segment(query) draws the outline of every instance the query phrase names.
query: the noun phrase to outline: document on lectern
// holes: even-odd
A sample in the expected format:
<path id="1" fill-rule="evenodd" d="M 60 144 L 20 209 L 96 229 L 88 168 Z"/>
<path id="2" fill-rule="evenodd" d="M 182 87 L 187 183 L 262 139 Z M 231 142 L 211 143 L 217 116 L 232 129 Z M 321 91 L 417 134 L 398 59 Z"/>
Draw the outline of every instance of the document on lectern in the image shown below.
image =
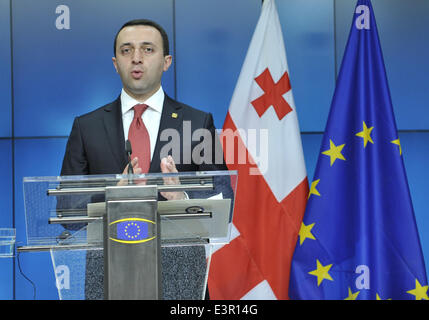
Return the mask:
<path id="1" fill-rule="evenodd" d="M 190 199 L 188 200 L 174 200 L 158 202 L 158 212 L 161 216 L 161 240 L 167 240 L 184 239 L 191 238 L 212 239 L 212 241 L 219 240 L 227 237 L 231 203 L 231 199 Z M 185 212 L 188 214 L 180 218 L 176 218 L 175 213 L 180 214 Z M 195 217 L 198 213 L 202 213 L 201 217 Z"/>
<path id="2" fill-rule="evenodd" d="M 222 243 L 227 240 L 228 235 L 231 204 L 231 199 L 224 199 L 220 196 L 215 196 L 208 199 L 194 199 L 180 200 L 158 201 L 158 213 L 161 218 L 161 240 L 176 240 L 180 239 L 184 241 L 195 239 L 209 239 L 213 243 Z M 100 242 L 103 236 L 103 227 L 102 223 L 89 223 L 87 229 L 87 233 L 88 243 L 93 243 Z M 106 211 L 106 202 L 100 202 L 98 203 L 89 203 L 87 208 L 88 216 L 93 217 L 102 216 Z"/>

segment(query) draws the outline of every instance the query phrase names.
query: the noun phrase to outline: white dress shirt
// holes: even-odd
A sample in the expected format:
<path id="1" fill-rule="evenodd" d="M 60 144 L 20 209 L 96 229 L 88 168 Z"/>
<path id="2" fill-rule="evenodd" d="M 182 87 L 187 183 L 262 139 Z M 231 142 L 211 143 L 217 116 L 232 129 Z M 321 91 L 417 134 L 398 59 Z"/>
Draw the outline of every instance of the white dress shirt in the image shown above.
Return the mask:
<path id="1" fill-rule="evenodd" d="M 121 100 L 122 114 L 124 134 L 125 140 L 128 140 L 128 136 L 129 128 L 132 122 L 134 115 L 134 111 L 133 107 L 137 104 L 143 103 L 149 106 L 142 116 L 143 123 L 144 123 L 148 131 L 150 139 L 151 161 L 152 159 L 158 134 L 161 117 L 165 95 L 163 90 L 161 86 L 157 92 L 144 102 L 140 102 L 131 97 L 122 89 L 120 98 Z"/>

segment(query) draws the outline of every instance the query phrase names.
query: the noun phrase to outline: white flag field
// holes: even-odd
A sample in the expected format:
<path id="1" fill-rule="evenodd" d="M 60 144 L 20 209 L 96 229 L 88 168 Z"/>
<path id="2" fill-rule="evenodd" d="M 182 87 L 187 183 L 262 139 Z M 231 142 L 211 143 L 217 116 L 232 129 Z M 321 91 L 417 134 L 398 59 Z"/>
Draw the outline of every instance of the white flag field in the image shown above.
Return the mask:
<path id="1" fill-rule="evenodd" d="M 229 170 L 238 170 L 238 180 L 235 198 L 233 226 L 233 237 L 230 243 L 217 249 L 212 255 L 208 282 L 211 299 L 288 299 L 288 293 L 290 266 L 304 212 L 308 194 L 308 184 L 297 114 L 293 97 L 281 26 L 274 0 L 264 0 L 262 10 L 234 91 L 221 135 L 225 158 Z"/>

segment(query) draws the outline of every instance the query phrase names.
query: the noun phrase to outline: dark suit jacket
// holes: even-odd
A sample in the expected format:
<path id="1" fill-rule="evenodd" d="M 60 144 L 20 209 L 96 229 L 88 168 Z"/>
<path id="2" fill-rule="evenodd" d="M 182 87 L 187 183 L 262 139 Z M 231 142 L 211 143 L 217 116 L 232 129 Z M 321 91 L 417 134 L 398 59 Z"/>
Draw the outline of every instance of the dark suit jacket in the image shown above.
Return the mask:
<path id="1" fill-rule="evenodd" d="M 115 101 L 84 115 L 75 118 L 68 141 L 60 175 L 121 174 L 127 164 L 127 155 L 125 151 L 125 144 L 120 97 Z M 164 102 L 157 141 L 151 163 L 149 172 L 160 172 L 160 152 L 167 143 L 171 145 L 170 141 L 161 141 L 161 133 L 167 129 L 176 129 L 180 136 L 180 145 L 175 146 L 180 152 L 180 159 L 173 157 L 179 172 L 196 171 L 228 170 L 224 163 L 215 164 L 216 146 L 215 142 L 216 136 L 212 115 L 173 100 L 166 95 Z M 191 137 L 195 130 L 202 128 L 208 129 L 211 134 L 211 142 L 207 138 L 206 152 L 210 147 L 212 153 L 211 162 L 199 164 L 200 160 L 195 161 L 195 155 L 200 153 L 201 144 L 192 160 L 192 151 L 201 141 L 192 141 Z M 186 124 L 184 133 L 184 121 L 191 121 Z M 189 127 L 190 123 L 190 132 L 186 132 Z M 216 152 L 222 152 L 219 148 Z"/>

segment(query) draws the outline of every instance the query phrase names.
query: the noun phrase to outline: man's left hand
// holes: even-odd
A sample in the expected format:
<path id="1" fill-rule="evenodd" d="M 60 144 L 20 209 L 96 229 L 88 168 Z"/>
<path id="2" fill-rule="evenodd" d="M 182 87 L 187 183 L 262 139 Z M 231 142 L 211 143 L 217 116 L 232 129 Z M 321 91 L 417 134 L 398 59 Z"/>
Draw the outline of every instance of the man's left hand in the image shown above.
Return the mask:
<path id="1" fill-rule="evenodd" d="M 161 159 L 161 161 L 160 165 L 162 173 L 176 173 L 178 172 L 173 159 L 170 155 L 167 157 L 165 157 Z M 161 192 L 161 195 L 167 199 L 168 200 L 182 200 L 187 198 L 184 192 L 182 191 L 178 191 L 180 192 Z M 170 177 L 166 178 L 162 178 L 164 179 L 164 184 L 169 185 L 179 185 L 180 181 L 178 177 Z"/>

